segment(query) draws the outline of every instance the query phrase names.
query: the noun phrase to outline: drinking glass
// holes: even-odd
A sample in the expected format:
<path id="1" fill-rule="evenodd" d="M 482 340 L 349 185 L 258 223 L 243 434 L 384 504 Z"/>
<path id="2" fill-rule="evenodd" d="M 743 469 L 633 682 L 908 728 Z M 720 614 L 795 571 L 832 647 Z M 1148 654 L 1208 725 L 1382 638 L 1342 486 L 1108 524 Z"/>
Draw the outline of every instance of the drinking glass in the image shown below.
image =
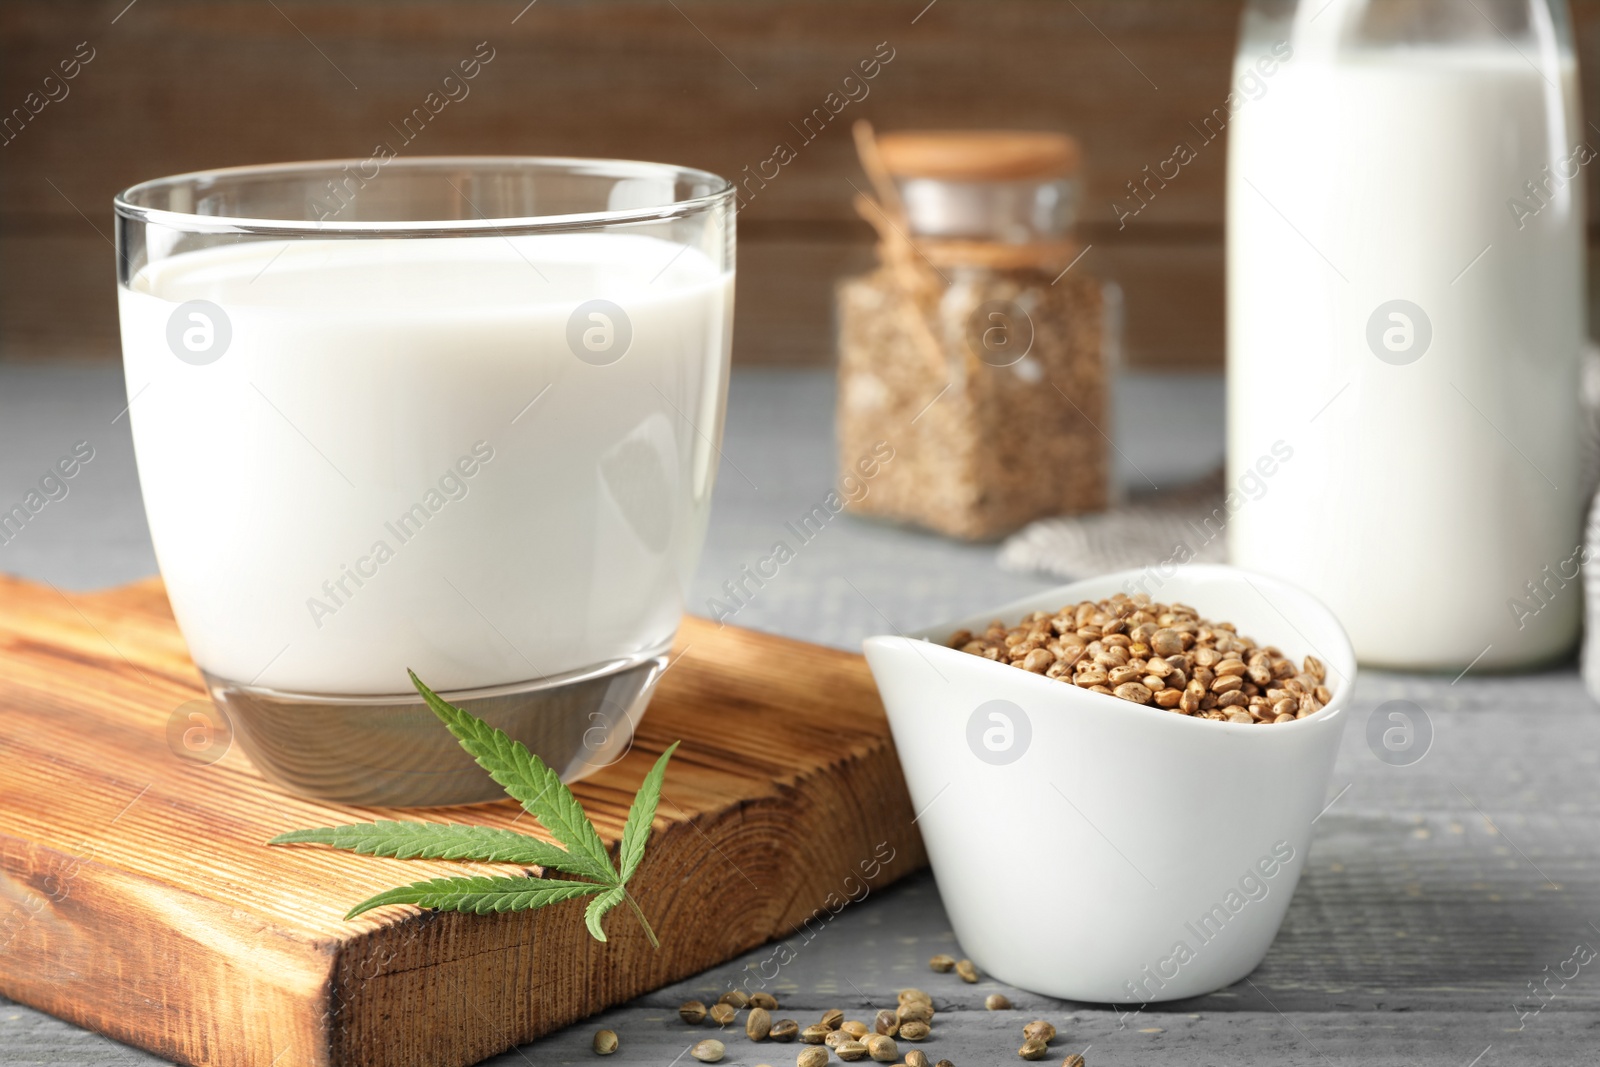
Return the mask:
<path id="1" fill-rule="evenodd" d="M 120 322 L 134 445 L 154 548 L 178 624 L 215 703 L 257 768 L 281 785 L 320 798 L 374 805 L 444 805 L 493 799 L 501 793 L 421 703 L 406 672 L 525 744 L 570 781 L 621 758 L 665 664 L 705 532 L 724 415 L 733 308 L 734 196 L 730 183 L 709 173 L 650 163 L 569 158 L 376 158 L 204 171 L 139 184 L 116 197 Z"/>

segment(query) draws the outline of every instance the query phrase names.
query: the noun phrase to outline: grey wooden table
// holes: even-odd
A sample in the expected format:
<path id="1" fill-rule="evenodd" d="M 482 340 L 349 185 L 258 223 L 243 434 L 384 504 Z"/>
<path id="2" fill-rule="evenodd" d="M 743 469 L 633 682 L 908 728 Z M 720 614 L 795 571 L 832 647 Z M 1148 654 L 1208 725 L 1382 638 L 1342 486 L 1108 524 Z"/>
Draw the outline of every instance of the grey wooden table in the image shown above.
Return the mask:
<path id="1" fill-rule="evenodd" d="M 1082 1051 L 1091 1064 L 1434 1064 L 1452 1067 L 1600 1062 L 1600 715 L 1569 668 L 1532 676 L 1440 678 L 1365 673 L 1306 871 L 1280 934 L 1262 966 L 1244 982 L 1206 997 L 1134 1011 L 1049 1000 L 985 981 L 969 986 L 925 967 L 933 952 L 959 953 L 930 875 L 869 894 L 802 944 L 771 985 L 787 1017 L 808 1021 L 832 1006 L 864 1019 L 907 984 L 926 988 L 940 1009 L 929 1054 L 961 1065 L 1013 1063 L 1022 1023 L 1043 1016 L 1061 1030 L 1051 1061 Z M 78 440 L 91 440 L 97 455 L 67 497 L 0 551 L 0 570 L 90 589 L 154 573 L 127 437 L 120 377 L 110 367 L 38 368 L 0 365 L 0 504 L 18 498 L 56 456 Z M 737 623 L 845 647 L 889 626 L 910 628 L 1048 585 L 997 569 L 993 551 L 845 518 L 833 524 L 739 612 Z M 827 373 L 752 371 L 736 375 L 712 530 L 690 603 L 698 611 L 743 564 L 759 559 L 784 522 L 809 510 L 832 484 L 831 379 Z M 713 999 L 769 956 L 764 949 L 491 1061 L 497 1067 L 593 1062 L 590 1036 L 603 1025 L 622 1035 L 613 1064 L 687 1065 L 689 1045 L 713 1031 L 683 1026 L 674 1009 L 685 998 Z M 1160 484 L 1202 474 L 1222 455 L 1222 389 L 1216 378 L 1184 376 L 1124 379 L 1118 409 L 1139 412 L 1146 436 L 1118 436 L 1129 475 L 1135 464 Z M 143 1064 L 155 1058 L 0 999 L 0 1064 Z M 1367 746 L 1365 722 L 1376 706 L 1393 699 L 1412 700 L 1426 712 L 1434 737 L 1425 757 L 1404 767 L 1385 763 Z M 752 1045 L 738 1032 L 725 1035 L 729 1064 L 790 1064 L 799 1045 Z M 984 996 L 999 990 L 1011 997 L 1014 1011 L 985 1012 Z M 729 907 L 753 889 L 727 871 Z"/>

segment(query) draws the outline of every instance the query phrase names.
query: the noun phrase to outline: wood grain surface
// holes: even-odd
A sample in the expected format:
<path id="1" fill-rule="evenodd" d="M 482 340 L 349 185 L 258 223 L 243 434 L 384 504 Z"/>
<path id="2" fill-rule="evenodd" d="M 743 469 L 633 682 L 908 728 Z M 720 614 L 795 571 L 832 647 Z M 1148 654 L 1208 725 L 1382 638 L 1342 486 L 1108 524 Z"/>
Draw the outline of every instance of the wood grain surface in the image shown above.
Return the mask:
<path id="1" fill-rule="evenodd" d="M 930 874 L 915 874 L 847 906 L 812 937 L 814 925 L 491 1059 L 492 1067 L 597 1065 L 588 1043 L 602 1025 L 618 1031 L 623 1045 L 607 1067 L 693 1067 L 686 1051 L 694 1039 L 719 1035 L 729 1046 L 721 1067 L 793 1064 L 793 1049 L 681 1024 L 674 1007 L 689 997 L 707 1001 L 765 971 L 782 945 L 795 955 L 766 986 L 797 1021 L 837 1006 L 859 1018 L 909 984 L 927 987 L 941 1008 L 929 1054 L 968 1067 L 1013 1063 L 1017 1021 L 1048 1017 L 1063 1033 L 1046 1065 L 1083 1050 L 1091 1067 L 1593 1067 L 1600 1042 L 1600 957 L 1575 971 L 1575 945 L 1600 946 L 1600 714 L 1570 663 L 1534 674 L 1421 676 L 1363 672 L 1303 877 L 1272 950 L 1248 980 L 1194 1001 L 1152 1006 L 1130 1020 L 1110 1006 L 1051 1002 L 985 978 L 972 987 L 926 971 L 931 953 L 960 951 Z M 26 487 L 63 443 L 87 436 L 101 452 L 70 499 L 45 513 L 30 556 L 20 538 L 0 552 L 6 565 L 79 586 L 134 577 L 155 564 L 148 555 L 119 555 L 109 546 L 144 530 L 125 419 L 105 429 L 126 403 L 115 367 L 0 367 L 0 465 L 9 461 Z M 737 623 L 849 648 L 888 625 L 912 628 L 1026 594 L 1045 585 L 994 568 L 993 551 L 843 518 L 737 616 Z M 724 451 L 754 485 L 725 470 L 695 600 L 713 593 L 834 481 L 834 456 L 827 435 L 835 386 L 826 371 L 735 372 Z M 1221 456 L 1222 383 L 1202 377 L 1142 375 L 1125 381 L 1122 449 L 1159 484 L 1177 484 Z M 171 1061 L 77 1028 L 0 995 L 0 1063 L 8 1067 L 141 1067 Z M 1409 766 L 1390 766 L 1368 745 L 1368 726 L 1396 699 L 1412 700 L 1430 716 L 1433 740 L 1425 758 Z M 786 891 L 756 874 L 757 886 L 731 885 L 700 921 L 710 931 L 758 895 Z M 145 782 L 103 799 L 105 822 Z M 984 996 L 1004 992 L 1016 1010 L 986 1012 Z M 102 640 L 85 629 L 94 657 L 116 659 Z M 1050 848 L 1051 823 L 1040 820 L 1041 842 Z M 389 868 L 359 888 L 387 884 Z M 0 925 L 14 912 L 0 901 Z M 0 784 L 13 764 L 0 761 Z"/>
<path id="2" fill-rule="evenodd" d="M 555 154 L 655 159 L 703 167 L 744 183 L 736 356 L 741 362 L 828 363 L 834 350 L 831 286 L 841 272 L 858 270 L 871 257 L 871 233 L 850 208 L 861 175 L 846 126 L 860 116 L 885 129 L 943 127 L 1065 130 L 1080 138 L 1087 160 L 1081 235 L 1092 248 L 1080 268 L 1120 283 L 1127 299 L 1127 355 L 1134 366 L 1200 367 L 1221 365 L 1225 137 L 1200 145 L 1193 128 L 1227 99 L 1241 0 L 672 0 L 281 0 L 10 0 L 0 7 L 0 116 L 19 106 L 85 41 L 95 57 L 0 148 L 0 359 L 118 358 L 111 246 L 111 196 L 134 182 L 189 170 L 287 160 L 369 156 L 479 42 L 488 42 L 496 58 L 402 150 L 407 154 Z M 1179 140 L 1198 144 L 1198 158 L 1124 226 L 1116 204 L 1130 205 L 1127 185 L 1170 156 Z M 1589 115 L 1600 114 L 1600 0 L 1572 0 Z M 843 84 L 885 42 L 895 57 L 869 81 Z M 764 164 L 781 142 L 797 156 L 779 169 Z M 804 128 L 834 93 L 838 114 Z M 1590 202 L 1600 193 L 1600 172 L 1589 168 Z"/>
<path id="3" fill-rule="evenodd" d="M 922 865 L 924 856 L 876 692 L 860 656 L 690 619 L 630 754 L 574 788 L 613 849 L 634 790 L 658 752 L 677 738 L 684 741 L 669 770 L 649 852 L 633 884 L 663 944 L 653 952 L 636 924 L 614 911 L 605 946 L 589 939 L 577 904 L 483 918 L 388 907 L 346 923 L 348 906 L 380 888 L 463 869 L 463 865 L 365 858 L 313 847 L 267 849 L 262 842 L 284 829 L 402 815 L 391 811 L 347 809 L 288 796 L 264 784 L 237 750 L 208 765 L 178 755 L 168 740 L 169 718 L 202 693 L 157 581 L 84 596 L 0 576 L 0 943 L 0 994 L 186 1064 L 249 1065 L 465 1065 L 696 972 L 793 930 L 857 884 L 880 888 Z M 426 812 L 428 818 L 534 830 L 509 802 Z"/>
<path id="4" fill-rule="evenodd" d="M 495 60 L 402 151 L 411 154 L 555 154 L 657 159 L 703 167 L 748 184 L 742 215 L 736 358 L 744 362 L 827 363 L 833 352 L 832 283 L 871 259 L 871 233 L 849 206 L 861 177 L 846 125 L 863 116 L 885 129 L 941 127 L 1067 130 L 1080 138 L 1087 159 L 1081 235 L 1093 247 L 1080 268 L 1120 283 L 1127 299 L 1127 358 L 1137 366 L 1202 367 L 1222 364 L 1224 138 L 1208 143 L 1135 219 L 1118 222 L 1128 185 L 1169 155 L 1227 96 L 1241 0 L 878 0 L 538 0 L 292 0 L 267 5 L 254 0 L 10 0 L 0 7 L 0 114 L 18 106 L 84 41 L 96 57 L 0 150 L 0 359 L 117 358 L 110 201 L 115 192 L 137 181 L 194 169 L 299 159 L 368 156 L 480 40 L 495 49 Z M 1600 0 L 1572 0 L 1588 113 L 1600 115 Z M 885 41 L 895 57 L 873 78 L 846 91 L 843 81 Z M 848 103 L 820 129 L 800 130 L 832 93 Z M 756 179 L 781 141 L 797 154 L 771 181 Z M 1600 172 L 1589 169 L 1590 202 L 1600 193 Z"/>
<path id="5" fill-rule="evenodd" d="M 846 126 L 864 116 L 885 130 L 934 127 L 1057 129 L 1078 136 L 1087 161 L 1081 235 L 1092 247 L 1079 268 L 1120 282 L 1127 297 L 1129 361 L 1144 366 L 1215 366 L 1222 358 L 1222 241 L 1225 140 L 1215 140 L 1124 227 L 1114 205 L 1228 96 L 1240 0 L 674 0 L 277 0 L 10 0 L 0 7 L 0 115 L 19 105 L 85 41 L 95 57 L 0 149 L 0 359 L 118 358 L 110 225 L 112 195 L 134 182 L 189 170 L 287 160 L 369 156 L 480 41 L 496 55 L 459 101 L 449 103 L 402 151 L 408 154 L 521 153 L 656 159 L 704 167 L 744 183 L 736 358 L 748 362 L 827 363 L 834 349 L 831 288 L 836 276 L 868 262 L 872 235 L 850 206 L 862 178 Z M 1574 3 L 1585 46 L 1600 29 L 1600 0 Z M 844 83 L 885 42 L 894 56 L 871 80 Z M 780 142 L 797 153 L 770 181 L 758 176 Z"/>

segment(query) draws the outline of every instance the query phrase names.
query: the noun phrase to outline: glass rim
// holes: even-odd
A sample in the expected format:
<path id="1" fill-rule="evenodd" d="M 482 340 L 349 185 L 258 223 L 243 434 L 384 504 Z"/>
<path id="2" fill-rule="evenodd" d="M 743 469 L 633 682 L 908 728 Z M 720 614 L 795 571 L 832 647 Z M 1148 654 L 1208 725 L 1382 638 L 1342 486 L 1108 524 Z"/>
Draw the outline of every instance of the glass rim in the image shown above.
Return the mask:
<path id="1" fill-rule="evenodd" d="M 692 216 L 735 200 L 734 183 L 709 171 L 672 164 L 596 157 L 462 155 L 458 156 L 419 156 L 386 160 L 374 181 L 393 168 L 416 171 L 451 167 L 520 166 L 533 171 L 564 172 L 593 177 L 686 177 L 705 181 L 714 191 L 656 206 L 563 214 L 459 219 L 331 222 L 201 214 L 146 206 L 135 201 L 157 190 L 208 180 L 271 176 L 300 171 L 323 171 L 332 176 L 348 168 L 372 163 L 371 158 L 342 158 L 227 167 L 181 173 L 136 183 L 114 196 L 114 212 L 119 218 L 191 232 L 302 236 L 426 236 L 558 232 L 618 224 L 656 222 Z"/>

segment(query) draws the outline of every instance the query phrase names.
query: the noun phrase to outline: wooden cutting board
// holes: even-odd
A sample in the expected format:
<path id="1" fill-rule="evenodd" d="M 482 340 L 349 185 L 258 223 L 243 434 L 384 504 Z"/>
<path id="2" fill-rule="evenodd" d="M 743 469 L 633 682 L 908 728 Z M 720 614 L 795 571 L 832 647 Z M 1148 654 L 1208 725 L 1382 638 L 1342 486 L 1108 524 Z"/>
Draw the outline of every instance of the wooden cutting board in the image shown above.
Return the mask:
<path id="1" fill-rule="evenodd" d="M 574 788 L 613 850 L 634 791 L 656 756 L 675 739 L 684 742 L 670 766 L 646 861 L 631 884 L 663 943 L 655 952 L 625 908 L 611 912 L 604 946 L 585 932 L 580 901 L 530 913 L 472 917 L 391 906 L 345 922 L 348 906 L 388 886 L 463 871 L 463 864 L 386 860 L 311 847 L 269 848 L 262 843 L 284 829 L 420 814 L 341 807 L 287 795 L 262 780 L 236 746 L 212 764 L 178 756 L 167 738 L 175 711 L 205 696 L 157 580 L 83 596 L 0 576 L 0 994 L 183 1063 L 286 1067 L 467 1065 L 780 937 L 864 880 L 881 887 L 926 862 L 882 709 L 863 659 L 855 655 L 689 618 L 631 753 Z M 429 819 L 534 829 L 508 801 L 419 813 Z"/>

